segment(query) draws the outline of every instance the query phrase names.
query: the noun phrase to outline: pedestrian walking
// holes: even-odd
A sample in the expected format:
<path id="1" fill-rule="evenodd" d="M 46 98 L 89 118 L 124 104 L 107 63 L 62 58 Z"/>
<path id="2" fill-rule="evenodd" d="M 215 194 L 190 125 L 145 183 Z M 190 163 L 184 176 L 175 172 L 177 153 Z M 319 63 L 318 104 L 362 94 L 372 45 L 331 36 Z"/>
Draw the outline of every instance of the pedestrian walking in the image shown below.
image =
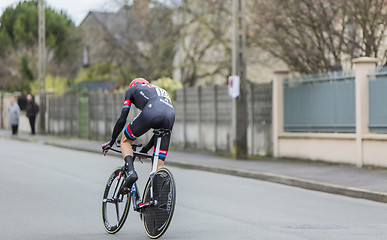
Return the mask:
<path id="1" fill-rule="evenodd" d="M 36 116 L 39 111 L 39 106 L 35 103 L 34 99 L 31 95 L 27 95 L 27 102 L 26 111 L 26 115 L 28 118 L 30 123 L 31 129 L 31 134 L 34 135 L 35 135 L 35 122 Z"/>
<path id="2" fill-rule="evenodd" d="M 12 99 L 8 108 L 9 124 L 11 125 L 12 129 L 12 135 L 17 135 L 18 129 L 19 120 L 20 114 L 20 108 L 18 104 Z"/>

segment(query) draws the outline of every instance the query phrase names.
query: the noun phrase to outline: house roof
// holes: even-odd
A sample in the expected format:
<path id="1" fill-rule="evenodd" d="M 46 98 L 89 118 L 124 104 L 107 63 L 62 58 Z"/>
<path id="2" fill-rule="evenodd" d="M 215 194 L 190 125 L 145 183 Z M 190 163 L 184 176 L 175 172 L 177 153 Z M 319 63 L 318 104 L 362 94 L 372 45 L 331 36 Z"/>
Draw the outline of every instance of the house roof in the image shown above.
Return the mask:
<path id="1" fill-rule="evenodd" d="M 123 47 L 128 43 L 129 39 L 139 41 L 145 42 L 151 40 L 151 33 L 147 34 L 144 30 L 144 25 L 142 21 L 141 17 L 132 11 L 133 10 L 131 6 L 125 6 L 117 12 L 106 12 L 90 11 L 80 25 L 84 24 L 86 19 L 90 17 L 94 17 L 99 24 L 106 30 L 111 37 L 115 40 Z M 154 26 L 154 30 L 160 32 L 162 26 L 158 25 L 157 27 L 155 26 L 158 22 L 163 10 L 159 8 L 157 9 L 150 8 L 148 14 L 151 21 L 151 25 Z"/>
<path id="2" fill-rule="evenodd" d="M 109 91 L 116 87 L 119 83 L 120 82 L 106 81 L 84 81 L 86 82 L 81 82 L 73 85 L 72 90 L 74 90 L 85 87 L 91 92 L 102 90 L 102 91 L 106 90 Z"/>
<path id="3" fill-rule="evenodd" d="M 94 17 L 99 24 L 107 31 L 107 33 L 123 47 L 127 44 L 129 39 L 137 38 L 141 37 L 141 41 L 147 40 L 147 36 L 143 35 L 144 28 L 140 20 L 132 12 L 130 6 L 125 6 L 117 12 L 106 12 L 90 11 L 80 25 L 84 24 L 86 19 L 90 17 Z"/>
<path id="4" fill-rule="evenodd" d="M 130 16 L 129 12 L 121 12 L 121 11 L 116 13 L 114 12 L 102 12 L 90 11 L 81 24 L 81 25 L 84 24 L 85 20 L 90 17 L 94 17 L 98 23 L 102 26 L 109 35 L 121 45 L 126 43 L 124 35 L 128 28 L 128 23 L 130 20 Z"/>

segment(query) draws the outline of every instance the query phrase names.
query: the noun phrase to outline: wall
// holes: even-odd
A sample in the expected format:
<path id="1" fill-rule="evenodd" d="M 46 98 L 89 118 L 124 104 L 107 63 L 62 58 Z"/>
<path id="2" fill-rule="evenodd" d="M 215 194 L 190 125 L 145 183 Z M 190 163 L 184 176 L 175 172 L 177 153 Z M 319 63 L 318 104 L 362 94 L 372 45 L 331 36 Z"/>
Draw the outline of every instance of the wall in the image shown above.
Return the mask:
<path id="1" fill-rule="evenodd" d="M 320 102 L 297 99 L 313 106 L 299 108 L 297 113 L 290 111 L 287 108 L 293 104 L 287 102 L 293 99 L 284 97 L 284 93 L 287 83 L 283 81 L 288 78 L 287 72 L 277 72 L 273 85 L 273 155 L 276 157 L 284 157 L 301 158 L 313 160 L 320 160 L 329 162 L 353 164 L 360 167 L 364 165 L 368 165 L 382 167 L 387 167 L 387 160 L 385 157 L 387 153 L 387 135 L 384 127 L 387 126 L 387 116 L 379 114 L 385 112 L 385 97 L 387 94 L 387 84 L 382 81 L 386 81 L 387 71 L 382 73 L 376 67 L 377 59 L 364 57 L 354 60 L 354 81 L 355 87 L 347 87 L 344 94 L 337 97 L 335 101 L 339 101 L 342 96 L 347 96 L 354 95 L 355 97 L 348 106 L 355 105 L 355 115 L 351 117 L 355 124 L 349 132 L 345 129 L 340 128 L 341 121 L 337 121 L 328 128 L 324 128 L 324 134 L 320 128 L 309 128 L 307 120 L 305 116 L 302 121 L 295 122 L 301 125 L 297 127 L 297 131 L 290 132 L 291 128 L 285 128 L 286 123 L 285 114 L 294 114 L 301 115 L 313 108 L 314 113 L 325 112 L 327 121 L 320 124 L 330 123 L 329 119 L 335 119 L 334 114 L 341 114 L 349 109 L 340 109 L 340 111 L 330 111 L 337 108 L 338 103 L 329 105 Z M 377 88 L 371 86 L 370 81 L 374 81 L 375 75 L 384 75 L 378 82 Z M 318 88 L 318 81 L 312 82 L 313 88 Z M 297 96 L 302 98 L 302 93 Z M 291 116 L 296 119 L 299 116 Z M 353 91 L 349 95 L 348 91 Z"/>

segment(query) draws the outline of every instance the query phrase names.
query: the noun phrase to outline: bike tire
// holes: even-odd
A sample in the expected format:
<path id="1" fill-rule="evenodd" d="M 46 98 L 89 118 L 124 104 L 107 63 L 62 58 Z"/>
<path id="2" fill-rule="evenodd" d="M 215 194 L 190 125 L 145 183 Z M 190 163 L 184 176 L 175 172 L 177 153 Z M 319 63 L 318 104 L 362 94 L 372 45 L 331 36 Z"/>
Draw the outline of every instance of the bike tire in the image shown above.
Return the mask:
<path id="1" fill-rule="evenodd" d="M 142 217 L 144 229 L 149 238 L 154 239 L 161 237 L 167 229 L 171 221 L 174 212 L 176 197 L 176 189 L 175 182 L 173 176 L 169 170 L 165 168 L 162 168 L 154 173 L 153 184 L 154 200 L 157 200 L 157 205 L 147 207 L 142 214 Z M 150 201 L 150 180 L 149 178 L 144 191 L 143 198 L 143 203 Z"/>
<path id="2" fill-rule="evenodd" d="M 119 168 L 117 168 L 110 176 L 107 182 L 103 196 L 102 205 L 102 218 L 105 229 L 108 233 L 113 234 L 117 233 L 121 229 L 125 222 L 129 211 L 131 197 L 130 194 L 118 195 L 121 196 L 117 199 L 113 197 L 114 191 L 119 191 L 120 188 L 127 176 L 127 173 Z M 121 177 L 119 179 L 120 171 L 122 171 Z M 122 201 L 118 200 L 122 197 Z M 115 207 L 111 207 L 114 203 Z M 118 186 L 116 184 L 118 180 Z M 122 212 L 122 215 L 119 213 Z"/>

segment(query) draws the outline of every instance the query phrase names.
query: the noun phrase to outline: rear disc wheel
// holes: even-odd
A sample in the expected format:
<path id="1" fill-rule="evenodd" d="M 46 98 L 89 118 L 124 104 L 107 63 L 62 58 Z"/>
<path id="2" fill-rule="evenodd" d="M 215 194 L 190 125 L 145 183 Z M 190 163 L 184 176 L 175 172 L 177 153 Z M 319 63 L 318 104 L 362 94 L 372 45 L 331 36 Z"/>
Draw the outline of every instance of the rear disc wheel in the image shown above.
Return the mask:
<path id="1" fill-rule="evenodd" d="M 157 203 L 155 205 L 147 207 L 142 214 L 143 225 L 146 233 L 150 238 L 154 239 L 158 238 L 164 234 L 168 227 L 171 221 L 174 212 L 176 196 L 176 190 L 174 178 L 169 170 L 165 168 L 161 168 L 154 174 L 153 183 L 153 191 L 154 199 Z M 143 199 L 143 203 L 150 201 L 150 178 L 146 185 L 144 192 Z"/>

